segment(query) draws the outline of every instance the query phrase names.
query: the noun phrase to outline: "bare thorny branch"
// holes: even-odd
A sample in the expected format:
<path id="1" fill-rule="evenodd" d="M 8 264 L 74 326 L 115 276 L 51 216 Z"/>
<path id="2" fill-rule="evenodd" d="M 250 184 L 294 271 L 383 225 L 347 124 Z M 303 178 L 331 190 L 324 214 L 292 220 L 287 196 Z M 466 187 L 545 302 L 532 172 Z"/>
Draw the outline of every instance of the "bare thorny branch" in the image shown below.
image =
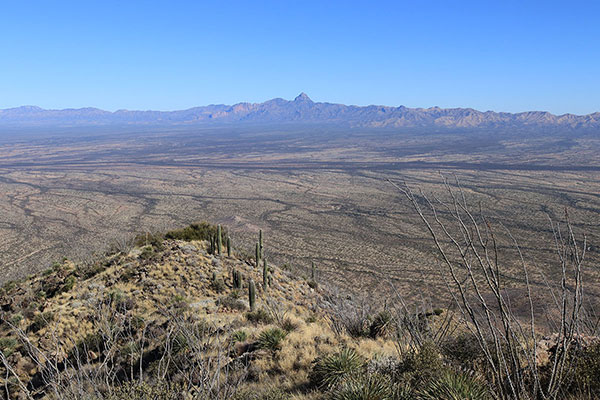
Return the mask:
<path id="1" fill-rule="evenodd" d="M 543 380 L 538 365 L 538 345 L 539 333 L 534 311 L 533 294 L 534 288 L 531 283 L 529 270 L 518 241 L 503 224 L 497 224 L 508 236 L 517 254 L 523 274 L 523 283 L 528 300 L 528 316 L 519 318 L 515 315 L 502 273 L 498 242 L 493 225 L 485 215 L 481 206 L 477 216 L 471 211 L 464 191 L 456 177 L 451 185 L 446 178 L 442 177 L 449 201 L 443 201 L 432 195 L 433 202 L 420 188 L 417 195 L 406 183 L 398 183 L 388 180 L 409 202 L 426 228 L 442 261 L 438 271 L 463 318 L 465 326 L 476 338 L 484 354 L 495 394 L 500 399 L 553 399 L 559 396 L 561 388 L 570 378 L 569 353 L 581 334 L 583 314 L 583 295 L 582 272 L 586 246 L 585 237 L 581 247 L 576 237 L 567 212 L 565 210 L 565 233 L 551 221 L 556 251 L 560 263 L 561 279 L 558 297 L 550 286 L 543 289 L 549 289 L 560 315 L 558 335 L 550 376 Z M 440 209 L 447 218 L 442 219 Z"/>

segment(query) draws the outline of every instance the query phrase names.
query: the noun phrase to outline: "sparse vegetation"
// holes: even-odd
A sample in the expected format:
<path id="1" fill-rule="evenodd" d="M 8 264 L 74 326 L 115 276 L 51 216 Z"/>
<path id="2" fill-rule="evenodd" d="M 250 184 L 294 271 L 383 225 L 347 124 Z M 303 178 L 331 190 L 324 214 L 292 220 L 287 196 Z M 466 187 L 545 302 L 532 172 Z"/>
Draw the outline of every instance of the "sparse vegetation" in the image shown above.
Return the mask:
<path id="1" fill-rule="evenodd" d="M 470 330 L 473 326 L 453 312 L 427 305 L 413 312 L 401 302 L 377 308 L 373 303 L 338 294 L 322 279 L 318 291 L 307 289 L 307 280 L 268 265 L 258 242 L 258 254 L 264 268 L 256 269 L 254 263 L 234 256 L 216 257 L 203 249 L 212 247 L 217 254 L 220 240 L 214 235 L 201 244 L 166 238 L 161 243 L 141 244 L 128 253 L 92 262 L 94 274 L 87 274 L 67 260 L 53 266 L 52 271 L 8 286 L 0 297 L 1 304 L 5 304 L 0 327 L 0 373 L 9 376 L 4 385 L 13 398 L 21 392 L 53 400 L 56 392 L 66 399 L 78 399 L 78 393 L 87 392 L 95 399 L 165 399 L 184 398 L 221 399 L 376 400 L 432 399 L 451 400 L 481 400 L 498 398 L 498 388 L 480 338 Z M 594 398 L 600 391 L 596 378 L 600 370 L 599 340 L 594 335 L 578 341 L 562 359 L 575 367 L 569 370 L 570 383 L 563 385 L 555 398 Z M 558 344 L 552 337 L 539 350 L 539 385 L 549 385 Z M 257 292 L 254 279 L 263 279 L 264 289 Z M 511 347 L 504 346 L 500 357 L 510 357 Z M 34 362 L 43 358 L 51 361 L 41 367 Z M 50 290 L 53 295 L 40 296 L 41 289 Z M 146 249 L 152 252 L 149 258 L 143 254 Z"/>

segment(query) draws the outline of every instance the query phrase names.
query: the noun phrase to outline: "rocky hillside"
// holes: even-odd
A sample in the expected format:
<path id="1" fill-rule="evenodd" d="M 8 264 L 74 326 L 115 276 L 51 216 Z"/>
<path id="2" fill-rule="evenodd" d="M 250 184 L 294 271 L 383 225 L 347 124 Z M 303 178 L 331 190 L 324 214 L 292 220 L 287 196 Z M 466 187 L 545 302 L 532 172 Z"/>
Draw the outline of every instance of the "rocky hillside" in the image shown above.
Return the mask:
<path id="1" fill-rule="evenodd" d="M 199 399 L 214 393 L 214 398 L 229 398 L 237 393 L 243 398 L 255 387 L 268 391 L 276 385 L 279 391 L 310 392 L 301 388 L 308 383 L 312 363 L 319 355 L 330 353 L 345 344 L 365 355 L 376 347 L 380 353 L 395 354 L 393 342 L 367 338 L 355 342 L 345 335 L 336 335 L 324 318 L 323 305 L 328 304 L 316 282 L 293 276 L 278 266 L 270 266 L 232 250 L 227 256 L 225 243 L 219 255 L 211 241 L 195 240 L 190 241 L 142 237 L 131 251 L 119 251 L 88 265 L 76 265 L 68 260 L 57 263 L 42 274 L 17 282 L 10 282 L 4 287 L 0 298 L 2 313 L 0 348 L 3 356 L 2 383 L 5 398 L 140 398 L 138 391 L 148 391 L 161 398 L 179 398 L 184 395 Z M 167 387 L 157 384 L 169 381 Z"/>
<path id="2" fill-rule="evenodd" d="M 197 224 L 162 235 L 139 236 L 133 247 L 123 248 L 82 266 L 63 259 L 41 274 L 3 286 L 0 296 L 0 399 L 262 399 L 407 400 L 512 398 L 497 396 L 503 389 L 503 382 L 496 381 L 476 336 L 450 310 L 417 308 L 414 313 L 404 304 L 390 304 L 379 311 L 366 302 L 359 302 L 318 281 L 318 265 L 306 277 L 266 262 L 261 233 L 253 256 L 236 250 L 224 229 L 207 224 Z M 574 365 L 557 398 L 583 398 L 600 393 L 596 377 L 600 370 L 600 346 L 593 337 L 574 353 L 582 362 Z M 541 339 L 536 362 L 542 380 L 552 365 L 555 338 Z M 537 390 L 529 379 L 523 390 Z"/>
<path id="3" fill-rule="evenodd" d="M 292 101 L 277 98 L 261 103 L 240 103 L 233 105 L 211 105 L 169 112 L 153 111 L 137 111 L 121 110 L 110 112 L 94 108 L 48 110 L 33 106 L 29 106 L 0 110 L 0 125 L 29 126 L 65 126 L 131 124 L 157 125 L 182 124 L 243 124 L 247 123 L 262 124 L 283 124 L 287 123 L 330 124 L 347 128 L 391 129 L 408 128 L 463 129 L 467 128 L 550 130 L 557 129 L 564 130 L 597 131 L 600 127 L 600 112 L 587 115 L 575 115 L 571 114 L 557 115 L 540 111 L 513 113 L 487 111 L 483 112 L 469 108 L 444 109 L 439 107 L 419 108 L 380 106 L 356 106 L 317 102 L 313 102 L 306 94 L 302 93 Z"/>

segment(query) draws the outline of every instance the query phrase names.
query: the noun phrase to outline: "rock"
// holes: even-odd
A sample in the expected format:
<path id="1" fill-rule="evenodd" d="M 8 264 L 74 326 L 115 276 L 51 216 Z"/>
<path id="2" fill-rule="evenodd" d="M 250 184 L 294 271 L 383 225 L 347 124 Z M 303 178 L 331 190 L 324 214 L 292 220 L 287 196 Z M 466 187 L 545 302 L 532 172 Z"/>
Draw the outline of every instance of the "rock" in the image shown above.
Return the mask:
<path id="1" fill-rule="evenodd" d="M 197 251 L 196 247 L 190 244 L 187 244 L 180 247 L 183 253 L 187 255 L 193 254 L 193 253 L 197 252 Z"/>
<path id="2" fill-rule="evenodd" d="M 89 284 L 88 285 L 88 289 L 91 290 L 98 290 L 102 291 L 106 289 L 105 285 L 102 284 L 97 282 L 93 282 Z"/>

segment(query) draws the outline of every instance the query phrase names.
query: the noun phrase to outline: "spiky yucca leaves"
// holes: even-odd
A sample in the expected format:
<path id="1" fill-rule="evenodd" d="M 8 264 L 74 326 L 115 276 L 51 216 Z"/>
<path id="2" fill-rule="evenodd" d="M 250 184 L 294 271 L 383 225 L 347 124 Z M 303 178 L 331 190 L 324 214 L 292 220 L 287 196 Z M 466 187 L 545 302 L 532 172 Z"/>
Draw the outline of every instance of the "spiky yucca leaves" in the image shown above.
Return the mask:
<path id="1" fill-rule="evenodd" d="M 388 310 L 383 310 L 375 316 L 369 328 L 369 337 L 373 338 L 385 336 L 392 332 L 393 324 L 393 320 L 392 315 Z"/>
<path id="2" fill-rule="evenodd" d="M 310 375 L 310 380 L 318 387 L 322 390 L 329 390 L 339 385 L 343 382 L 349 379 L 363 370 L 364 361 L 353 349 L 347 348 L 343 348 L 340 352 L 319 357 L 315 362 L 313 369 Z"/>
<path id="3" fill-rule="evenodd" d="M 418 398 L 421 400 L 486 400 L 491 398 L 486 387 L 476 379 L 468 375 L 450 372 L 447 372 L 438 379 L 431 381 L 421 392 Z"/>
<path id="4" fill-rule="evenodd" d="M 275 351 L 281 349 L 281 343 L 287 334 L 285 331 L 279 328 L 269 328 L 262 332 L 261 333 L 258 338 L 258 347 L 262 349 L 267 349 Z"/>
<path id="5" fill-rule="evenodd" d="M 363 374 L 352 377 L 336 388 L 331 392 L 331 400 L 411 400 L 415 398 L 413 393 L 408 387 L 392 383 L 389 378 L 378 374 Z"/>

